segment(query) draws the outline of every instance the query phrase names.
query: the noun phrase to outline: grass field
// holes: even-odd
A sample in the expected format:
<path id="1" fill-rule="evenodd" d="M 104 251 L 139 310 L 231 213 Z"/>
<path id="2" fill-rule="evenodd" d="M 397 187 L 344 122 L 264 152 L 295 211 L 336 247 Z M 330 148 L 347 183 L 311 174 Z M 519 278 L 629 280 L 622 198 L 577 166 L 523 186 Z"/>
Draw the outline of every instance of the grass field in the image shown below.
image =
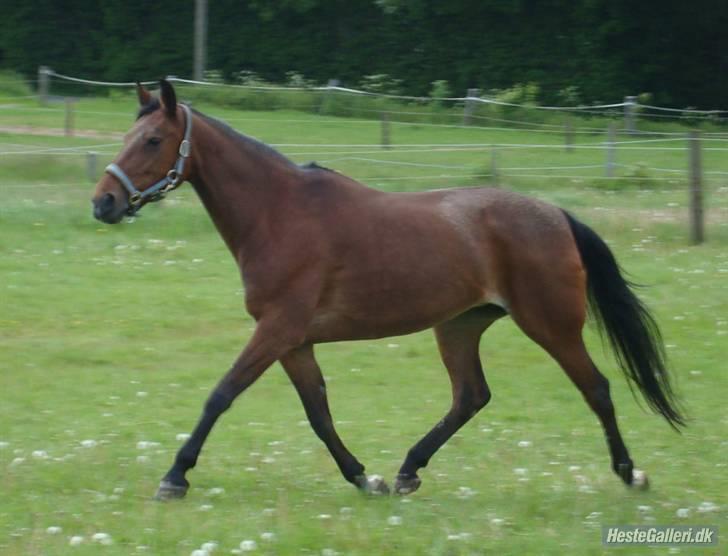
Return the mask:
<path id="1" fill-rule="evenodd" d="M 150 500 L 157 483 L 198 416 L 208 392 L 244 345 L 254 325 L 244 311 L 237 269 L 189 186 L 157 206 L 146 207 L 143 216 L 110 228 L 92 220 L 84 156 L 49 153 L 0 156 L 0 468 L 0 554 L 189 554 L 212 541 L 221 555 L 248 548 L 262 554 L 602 554 L 602 524 L 719 525 L 723 536 L 717 548 L 681 552 L 725 554 L 728 519 L 728 373 L 728 188 L 718 174 L 708 179 L 708 244 L 688 247 L 684 175 L 650 173 L 655 179 L 638 188 L 627 179 L 605 186 L 599 168 L 582 170 L 568 178 L 502 175 L 502 184 L 551 200 L 571 210 L 605 236 L 634 280 L 650 285 L 641 292 L 661 323 L 676 381 L 692 421 L 683 435 L 674 434 L 664 422 L 640 408 L 591 328 L 587 333 L 593 356 L 610 380 L 622 430 L 636 464 L 648 472 L 653 486 L 647 493 L 627 491 L 612 472 L 599 423 L 557 365 L 504 318 L 485 335 L 480 347 L 494 399 L 431 460 L 419 492 L 408 498 L 366 498 L 347 484 L 306 422 L 302 407 L 281 369 L 274 365 L 224 416 L 208 440 L 185 501 L 163 504 Z M 332 411 L 342 438 L 371 472 L 392 480 L 408 448 L 443 415 L 449 404 L 449 384 L 429 332 L 405 337 L 319 346 L 317 353 L 328 382 Z M 409 189 L 477 184 L 489 163 L 489 151 L 440 151 L 429 154 L 346 147 L 314 147 L 318 144 L 376 144 L 379 124 L 290 112 L 247 113 L 197 106 L 266 141 L 296 146 L 280 147 L 297 161 L 316 159 L 383 189 Z M 99 136 L 71 138 L 0 133 L 0 152 L 73 147 L 100 151 L 99 168 L 113 157 L 120 135 L 132 122 L 133 106 L 127 99 L 80 101 L 76 118 L 77 130 L 97 130 Z M 410 125 L 392 126 L 395 144 L 484 143 L 559 144 L 563 137 L 519 131 L 474 130 Z M 498 149 L 502 168 L 602 164 L 602 150 Z M 19 101 L 0 111 L 0 127 L 32 126 L 39 133 L 63 127 L 63 113 Z M 684 151 L 622 151 L 619 160 L 628 166 L 643 161 L 654 168 L 686 168 Z M 720 151 L 705 152 L 705 169 L 728 172 L 728 162 Z M 626 548 L 619 553 L 665 553 L 668 549 Z M 391 165 L 383 160 L 433 164 L 429 167 Z M 603 137 L 579 136 L 581 144 L 603 141 Z"/>

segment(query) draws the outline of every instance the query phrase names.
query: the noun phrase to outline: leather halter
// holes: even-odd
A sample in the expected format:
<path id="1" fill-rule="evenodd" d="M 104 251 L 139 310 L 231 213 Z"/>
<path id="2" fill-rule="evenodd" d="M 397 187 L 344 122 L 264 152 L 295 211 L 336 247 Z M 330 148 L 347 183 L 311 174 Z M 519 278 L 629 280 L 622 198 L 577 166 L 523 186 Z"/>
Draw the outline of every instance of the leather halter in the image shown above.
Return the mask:
<path id="1" fill-rule="evenodd" d="M 192 127 L 192 116 L 190 108 L 184 104 L 180 104 L 184 111 L 186 120 L 184 137 L 179 147 L 177 160 L 173 168 L 168 171 L 164 178 L 145 189 L 139 190 L 121 168 L 116 163 L 111 163 L 105 168 L 106 172 L 116 177 L 127 191 L 129 195 L 128 201 L 129 207 L 126 212 L 128 216 L 133 216 L 141 207 L 144 202 L 152 202 L 160 200 L 169 192 L 177 188 L 182 182 L 185 163 L 190 154 L 191 146 L 190 140 Z"/>

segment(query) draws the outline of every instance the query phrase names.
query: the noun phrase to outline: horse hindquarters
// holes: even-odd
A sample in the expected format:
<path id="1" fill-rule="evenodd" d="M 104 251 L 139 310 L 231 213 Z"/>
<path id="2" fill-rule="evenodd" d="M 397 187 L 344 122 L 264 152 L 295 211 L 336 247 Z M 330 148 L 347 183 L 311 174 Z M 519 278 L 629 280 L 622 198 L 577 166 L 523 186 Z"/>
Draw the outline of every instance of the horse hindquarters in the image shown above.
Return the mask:
<path id="1" fill-rule="evenodd" d="M 626 484 L 647 484 L 643 474 L 633 469 L 633 464 L 619 430 L 607 380 L 597 369 L 588 353 L 582 337 L 582 331 L 586 318 L 587 292 L 587 274 L 580 254 L 567 222 L 563 218 L 563 227 L 554 228 L 544 237 L 531 237 L 533 243 L 525 247 L 531 256 L 522 256 L 523 246 L 519 249 L 514 246 L 508 265 L 510 269 L 508 298 L 510 315 L 526 335 L 538 344 L 556 360 L 582 394 L 585 400 L 598 417 L 604 429 L 611 456 L 613 469 Z"/>

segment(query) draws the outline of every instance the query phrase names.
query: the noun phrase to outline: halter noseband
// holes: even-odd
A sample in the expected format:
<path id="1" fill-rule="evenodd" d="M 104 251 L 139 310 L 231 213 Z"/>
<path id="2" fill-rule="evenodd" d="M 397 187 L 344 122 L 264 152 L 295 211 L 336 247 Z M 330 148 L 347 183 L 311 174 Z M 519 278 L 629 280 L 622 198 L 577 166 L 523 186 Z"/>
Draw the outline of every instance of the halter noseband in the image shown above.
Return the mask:
<path id="1" fill-rule="evenodd" d="M 132 216 L 139 210 L 144 201 L 152 202 L 160 200 L 169 192 L 175 189 L 181 184 L 185 162 L 190 154 L 190 140 L 192 125 L 192 115 L 189 107 L 184 104 L 180 104 L 184 111 L 186 119 L 184 136 L 178 150 L 179 155 L 173 168 L 168 171 L 165 177 L 144 190 L 137 189 L 125 172 L 116 163 L 110 163 L 104 171 L 117 178 L 129 194 L 127 215 Z"/>

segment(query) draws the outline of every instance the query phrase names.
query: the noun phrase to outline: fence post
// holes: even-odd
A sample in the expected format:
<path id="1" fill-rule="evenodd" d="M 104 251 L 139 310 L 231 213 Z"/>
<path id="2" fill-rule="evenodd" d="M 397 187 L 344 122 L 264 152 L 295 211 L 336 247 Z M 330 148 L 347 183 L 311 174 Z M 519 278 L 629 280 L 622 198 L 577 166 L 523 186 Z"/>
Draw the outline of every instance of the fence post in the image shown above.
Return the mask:
<path id="1" fill-rule="evenodd" d="M 337 87 L 340 85 L 340 81 L 337 79 L 330 79 L 327 84 L 328 90 L 325 91 L 322 97 L 321 102 L 319 106 L 319 114 L 325 114 L 326 111 L 333 92 L 331 88 Z"/>
<path id="2" fill-rule="evenodd" d="M 605 174 L 608 179 L 614 177 L 615 159 L 615 141 L 616 131 L 614 122 L 610 122 L 608 127 L 606 147 L 606 161 Z"/>
<path id="3" fill-rule="evenodd" d="M 636 129 L 636 125 L 635 118 L 636 114 L 637 96 L 626 96 L 624 100 L 624 116 L 625 128 L 628 134 L 635 134 L 637 130 Z"/>
<path id="4" fill-rule="evenodd" d="M 473 113 L 476 105 L 476 101 L 471 99 L 477 98 L 479 94 L 479 89 L 475 88 L 468 88 L 464 107 L 463 118 L 463 125 L 466 126 L 470 125 Z"/>
<path id="5" fill-rule="evenodd" d="M 65 101 L 65 136 L 69 137 L 74 135 L 74 105 L 75 99 L 66 96 Z"/>
<path id="6" fill-rule="evenodd" d="M 690 196 L 690 214 L 691 242 L 695 245 L 705 242 L 704 227 L 703 193 L 702 186 L 702 171 L 701 148 L 700 135 L 698 131 L 692 131 L 689 136 Z"/>
<path id="7" fill-rule="evenodd" d="M 381 112 L 381 143 L 383 149 L 391 149 L 391 144 L 390 121 L 389 116 L 386 112 Z"/>
<path id="8" fill-rule="evenodd" d="M 93 151 L 88 151 L 86 159 L 87 164 L 86 165 L 87 175 L 89 179 L 92 183 L 97 181 L 97 153 Z"/>
<path id="9" fill-rule="evenodd" d="M 571 118 L 567 117 L 564 125 L 565 141 L 565 148 L 566 152 L 573 152 L 573 138 L 574 134 L 573 125 Z"/>
<path id="10" fill-rule="evenodd" d="M 48 101 L 49 89 L 49 81 L 51 69 L 47 66 L 39 66 L 38 71 L 38 93 L 40 102 L 42 105 L 46 105 Z"/>
<path id="11" fill-rule="evenodd" d="M 498 177 L 497 154 L 497 150 L 496 146 L 492 146 L 490 156 L 490 172 L 493 185 L 497 187 L 498 185 Z"/>

